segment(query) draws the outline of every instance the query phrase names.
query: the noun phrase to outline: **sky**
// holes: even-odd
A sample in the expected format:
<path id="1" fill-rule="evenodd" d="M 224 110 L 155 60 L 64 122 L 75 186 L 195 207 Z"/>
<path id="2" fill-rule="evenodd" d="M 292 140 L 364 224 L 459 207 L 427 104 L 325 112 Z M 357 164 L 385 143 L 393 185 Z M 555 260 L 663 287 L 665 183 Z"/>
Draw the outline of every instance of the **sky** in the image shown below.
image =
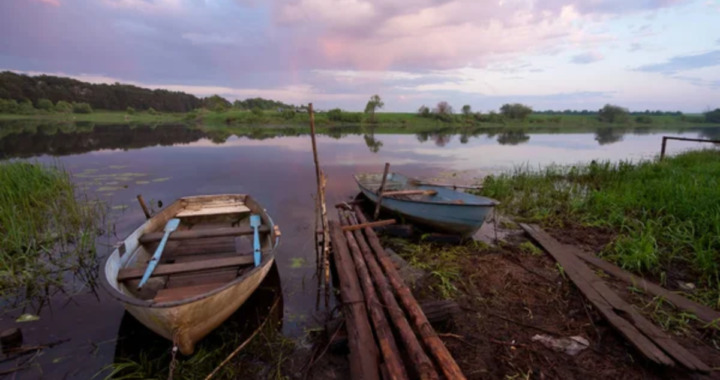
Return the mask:
<path id="1" fill-rule="evenodd" d="M 385 102 L 385 111 L 414 112 L 423 104 L 431 108 L 440 101 L 447 101 L 457 110 L 467 103 L 476 111 L 497 110 L 503 103 L 522 102 L 536 109 L 598 109 L 609 102 L 635 110 L 654 109 L 693 112 L 720 107 L 720 0 L 356 0 L 0 0 L 0 69 L 25 73 L 67 76 L 94 83 L 130 83 L 145 87 L 183 91 L 200 96 L 218 94 L 232 100 L 259 96 L 296 104 L 312 103 L 320 109 L 362 110 L 371 94 L 379 94 Z"/>

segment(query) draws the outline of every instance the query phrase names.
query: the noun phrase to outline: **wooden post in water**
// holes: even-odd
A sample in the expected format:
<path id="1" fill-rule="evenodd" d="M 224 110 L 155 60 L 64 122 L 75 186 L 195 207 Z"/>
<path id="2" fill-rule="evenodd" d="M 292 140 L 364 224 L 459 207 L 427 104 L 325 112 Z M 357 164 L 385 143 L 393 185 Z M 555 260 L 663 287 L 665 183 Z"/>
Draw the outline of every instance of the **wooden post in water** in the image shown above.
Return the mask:
<path id="1" fill-rule="evenodd" d="M 663 136 L 662 140 L 662 144 L 660 157 L 660 161 L 662 161 L 664 159 L 666 151 L 667 139 L 668 139 L 667 136 Z"/>
<path id="2" fill-rule="evenodd" d="M 375 211 L 374 215 L 374 219 L 377 220 L 379 217 L 383 194 L 386 181 L 390 166 L 390 165 L 391 164 L 387 163 L 385 165 L 384 172 L 380 186 L 378 189 L 377 194 L 377 202 Z"/>
<path id="3" fill-rule="evenodd" d="M 316 173 L 318 196 L 318 207 L 316 217 L 320 216 L 323 230 L 323 246 L 321 255 L 323 268 L 324 284 L 326 291 L 326 304 L 329 297 L 329 246 L 330 240 L 325 198 L 325 187 L 327 180 L 319 165 L 315 133 L 314 114 L 312 103 L 308 104 L 310 120 L 311 138 L 313 151 L 313 155 Z"/>
<path id="4" fill-rule="evenodd" d="M 143 198 L 141 194 L 138 194 L 137 197 L 139 203 L 146 217 L 146 219 L 150 219 L 151 217 L 151 215 Z"/>

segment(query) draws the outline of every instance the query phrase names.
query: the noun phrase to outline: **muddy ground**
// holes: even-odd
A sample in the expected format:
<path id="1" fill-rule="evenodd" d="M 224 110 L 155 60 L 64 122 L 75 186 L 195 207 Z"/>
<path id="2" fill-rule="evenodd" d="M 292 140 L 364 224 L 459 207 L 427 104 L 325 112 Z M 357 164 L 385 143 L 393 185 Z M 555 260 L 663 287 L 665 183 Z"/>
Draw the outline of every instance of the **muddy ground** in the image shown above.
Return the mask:
<path id="1" fill-rule="evenodd" d="M 527 238 L 519 231 L 510 231 L 505 242 L 496 247 L 480 244 L 466 244 L 466 253 L 452 256 L 461 272 L 452 282 L 455 289 L 450 297 L 461 305 L 462 311 L 449 322 L 434 326 L 468 379 L 687 379 L 720 378 L 717 372 L 706 375 L 687 373 L 681 368 L 660 367 L 648 362 L 594 310 L 550 256 L 539 249 L 530 249 Z M 711 367 L 720 367 L 720 347 L 717 331 L 696 322 L 648 296 L 632 291 L 628 285 L 597 272 L 627 301 L 632 303 L 644 315 Z M 576 245 L 589 252 L 597 253 L 615 237 L 610 231 L 581 227 L 548 230 L 549 233 L 563 243 Z M 314 366 L 308 378 L 333 379 L 347 379 L 347 367 L 343 355 L 329 351 Z M 590 346 L 574 356 L 552 350 L 531 338 L 539 334 L 558 338 L 580 336 L 590 341 Z M 439 290 L 443 285 L 439 277 L 430 273 L 415 284 L 414 293 L 420 302 L 448 298 L 448 293 Z M 410 248 L 396 239 L 383 239 L 385 245 L 406 258 L 412 255 Z M 453 246 L 438 244 L 433 247 L 439 253 Z M 319 339 L 318 344 L 322 346 L 326 343 Z"/>

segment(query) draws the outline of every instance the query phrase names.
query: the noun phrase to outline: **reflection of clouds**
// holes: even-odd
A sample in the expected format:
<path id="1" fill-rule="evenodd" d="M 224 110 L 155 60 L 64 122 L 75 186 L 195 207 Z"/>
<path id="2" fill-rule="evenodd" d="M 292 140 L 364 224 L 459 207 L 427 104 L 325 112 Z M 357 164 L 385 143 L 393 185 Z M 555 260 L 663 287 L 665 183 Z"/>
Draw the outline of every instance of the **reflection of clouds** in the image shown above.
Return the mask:
<path id="1" fill-rule="evenodd" d="M 221 148 L 244 147 L 281 147 L 296 151 L 312 151 L 310 135 L 299 137 L 277 137 L 260 140 L 233 136 L 227 139 L 224 143 L 218 144 L 208 139 L 202 139 L 196 142 L 180 146 L 177 148 Z M 321 146 L 328 145 L 328 146 L 337 145 L 357 145 L 359 136 L 346 137 L 341 139 L 333 139 L 326 136 L 317 136 L 316 139 L 319 150 Z"/>

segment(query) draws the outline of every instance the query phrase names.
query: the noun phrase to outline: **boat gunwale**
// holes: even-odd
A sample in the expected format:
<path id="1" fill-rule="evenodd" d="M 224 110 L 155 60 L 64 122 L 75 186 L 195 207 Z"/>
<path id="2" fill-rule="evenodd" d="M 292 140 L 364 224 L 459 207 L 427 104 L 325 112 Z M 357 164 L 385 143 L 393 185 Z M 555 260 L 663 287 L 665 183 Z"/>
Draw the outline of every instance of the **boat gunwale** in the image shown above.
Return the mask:
<path id="1" fill-rule="evenodd" d="M 262 270 L 266 265 L 270 265 L 274 259 L 276 251 L 280 244 L 280 235 L 275 236 L 275 243 L 270 251 L 262 255 L 263 259 L 259 265 L 246 272 L 242 275 L 220 287 L 211 290 L 205 293 L 188 298 L 180 300 L 164 302 L 155 302 L 152 300 L 144 300 L 127 295 L 112 285 L 107 277 L 107 266 L 109 261 L 115 253 L 119 252 L 119 247 L 117 248 L 103 260 L 100 271 L 101 283 L 110 296 L 122 302 L 136 306 L 154 308 L 170 308 L 192 303 L 208 298 L 223 291 L 239 284 L 247 280 L 258 271 Z M 178 199 L 173 203 L 200 197 L 206 197 L 232 195 L 239 195 L 248 198 L 248 194 L 218 194 L 216 195 L 210 195 L 183 197 Z M 144 227 L 153 218 L 151 218 L 129 234 L 128 238 Z M 275 224 L 271 217 L 264 208 L 258 204 L 274 227 Z M 123 243 L 127 240 L 126 238 Z"/>
<path id="2" fill-rule="evenodd" d="M 468 195 L 485 198 L 491 202 L 488 204 L 476 204 L 458 203 L 454 203 L 451 201 L 443 202 L 439 202 L 420 200 L 405 199 L 392 197 L 387 199 L 391 199 L 394 201 L 412 203 L 419 203 L 435 205 L 450 206 L 473 207 L 495 207 L 501 203 L 494 199 L 480 195 L 470 194 Z M 362 175 L 367 175 L 376 174 L 378 173 L 362 173 L 353 175 L 353 177 L 360 188 L 378 196 L 377 191 L 374 191 L 362 183 L 358 177 Z M 429 185 L 423 183 L 422 187 L 431 187 L 446 188 L 445 186 Z M 404 177 L 402 174 L 393 172 L 388 174 L 399 174 Z M 410 181 L 410 177 L 406 177 Z"/>

